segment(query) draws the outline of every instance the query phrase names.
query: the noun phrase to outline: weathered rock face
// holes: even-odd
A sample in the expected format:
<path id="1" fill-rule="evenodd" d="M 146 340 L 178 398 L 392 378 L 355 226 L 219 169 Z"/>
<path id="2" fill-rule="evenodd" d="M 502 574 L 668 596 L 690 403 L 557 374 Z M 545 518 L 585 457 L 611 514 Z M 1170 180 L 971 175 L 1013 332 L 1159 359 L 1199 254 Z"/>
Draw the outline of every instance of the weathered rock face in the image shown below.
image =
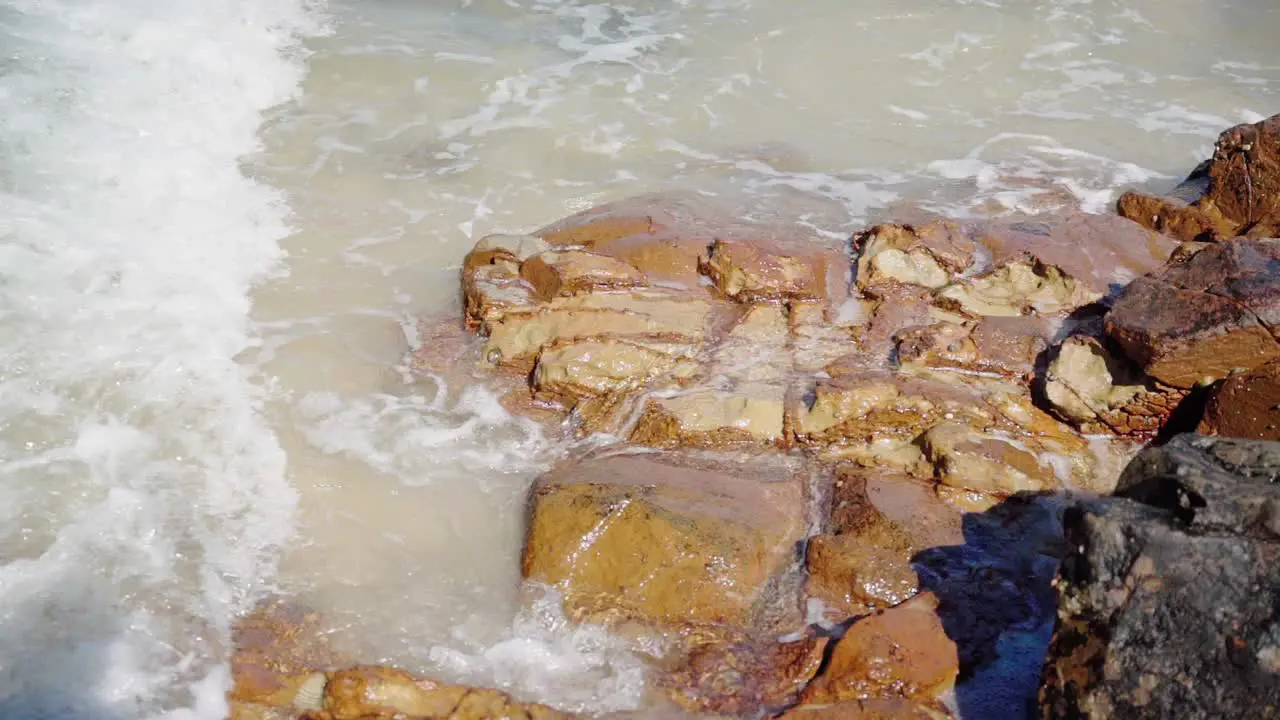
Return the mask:
<path id="1" fill-rule="evenodd" d="M 689 454 L 612 454 L 571 463 L 540 478 L 533 491 L 523 562 L 524 577 L 554 586 L 564 594 L 566 611 L 574 618 L 605 621 L 640 620 L 676 628 L 688 625 L 765 626 L 777 607 L 796 607 L 795 586 L 789 598 L 779 581 L 796 562 L 796 545 L 805 537 L 804 513 L 808 466 L 785 456 L 756 456 L 735 462 Z"/>
<path id="2" fill-rule="evenodd" d="M 827 670 L 806 687 L 799 706 L 820 706 L 872 698 L 930 698 L 952 686 L 958 673 L 958 662 L 954 646 L 946 634 L 937 613 L 937 600 L 927 592 L 894 607 L 856 622 L 835 645 Z"/>
<path id="3" fill-rule="evenodd" d="M 1280 441 L 1280 361 L 1273 361 L 1251 371 L 1233 374 L 1226 379 L 1210 399 L 1199 427 L 1197 431 L 1204 434 L 1264 440 Z"/>
<path id="4" fill-rule="evenodd" d="M 1126 470 L 1116 493 L 1121 497 L 1084 502 L 1067 512 L 1065 521 L 1067 553 L 1059 579 L 1059 616 L 1040 693 L 1044 718 L 1174 718 L 1275 717 L 1280 715 L 1280 632 L 1275 609 L 1280 606 L 1280 578 L 1275 571 L 1280 555 L 1280 444 L 1182 435 L 1164 447 L 1146 449 Z"/>
<path id="5" fill-rule="evenodd" d="M 523 562 L 525 579 L 557 587 L 569 617 L 663 635 L 669 649 L 655 660 L 656 684 L 689 711 L 738 714 L 785 709 L 803 689 L 802 712 L 858 712 L 847 717 L 936 716 L 935 696 L 955 680 L 957 655 L 992 642 L 1022 609 L 983 614 L 949 610 L 967 644 L 960 652 L 947 638 L 933 594 L 920 595 L 913 559 L 938 546 L 967 548 L 961 513 L 986 510 L 1017 493 L 1076 488 L 1107 491 L 1083 436 L 1033 403 L 1031 386 L 1056 338 L 1088 307 L 1105 309 L 1120 284 L 1161 266 L 1178 243 L 1123 219 L 1083 215 L 983 222 L 877 226 L 843 243 L 806 230 L 743 223 L 688 197 L 652 196 L 601 206 L 525 236 L 493 236 L 480 241 L 462 264 L 467 326 L 484 337 L 480 364 L 491 376 L 526 385 L 527 406 L 565 414 L 577 432 L 610 435 L 619 446 L 568 459 L 533 486 Z M 819 677 L 826 638 L 805 630 L 800 611 L 807 592 L 837 623 L 866 613 L 839 642 Z M 1080 428 L 1141 414 L 1141 405 L 1111 390 L 1076 404 L 1094 414 Z M 1011 586 L 1044 573 L 1000 560 L 977 563 Z M 934 567 L 930 582 L 953 603 L 966 601 L 971 578 L 941 578 Z M 978 567 L 965 556 L 947 569 Z"/>
<path id="6" fill-rule="evenodd" d="M 504 693 L 494 690 L 444 684 L 389 667 L 359 666 L 334 669 L 346 665 L 327 645 L 316 614 L 294 606 L 272 603 L 242 619 L 234 630 L 235 651 L 232 657 L 233 686 L 229 694 L 231 720 L 370 720 L 380 718 L 414 720 L 486 720 L 499 717 L 514 720 L 569 720 L 569 716 L 542 705 L 520 703 Z"/>
<path id="7" fill-rule="evenodd" d="M 1148 375 L 1169 386 L 1186 390 L 1204 381 L 1223 378 L 1236 369 L 1249 370 L 1280 357 L 1280 344 L 1275 335 L 1280 324 L 1280 240 L 1255 241 L 1236 239 L 1207 248 L 1181 263 L 1173 264 L 1133 282 L 1125 290 L 1106 319 L 1106 331 Z"/>
<path id="8" fill-rule="evenodd" d="M 963 543 L 960 527 L 960 512 L 945 504 L 932 493 L 930 484 L 900 471 L 845 466 L 839 470 L 834 483 L 828 520 L 823 533 L 810 538 L 807 556 L 808 594 L 821 600 L 841 617 L 863 614 L 903 602 L 917 592 L 917 576 L 909 561 L 916 552 L 932 546 Z"/>
<path id="9" fill-rule="evenodd" d="M 1145 375 L 1126 358 L 1114 352 L 1103 338 L 1083 334 L 1069 337 L 1056 349 L 1045 373 L 1043 391 L 1049 407 L 1060 417 L 1086 433 L 1108 433 L 1124 436 L 1147 436 L 1155 434 L 1187 394 L 1185 390 L 1171 387 Z"/>
<path id="10" fill-rule="evenodd" d="M 1075 214 L 1048 219 L 1035 218 L 967 223 L 936 221 L 923 226 L 881 225 L 855 236 L 854 247 L 858 252 L 857 287 L 873 295 L 886 286 L 915 285 L 934 290 L 944 306 L 971 316 L 1015 317 L 1034 314 L 1045 317 L 1066 315 L 1077 308 L 1106 297 L 1119 285 L 1160 266 L 1171 254 L 1177 244 L 1120 217 Z"/>
<path id="11" fill-rule="evenodd" d="M 1239 236 L 1266 238 L 1280 235 L 1280 115 L 1252 124 L 1241 125 L 1225 131 L 1217 141 L 1213 157 L 1195 171 L 1171 197 L 1158 197 L 1132 193 L 1123 194 L 1116 205 L 1120 215 L 1150 228 L 1186 241 L 1218 242 Z"/>

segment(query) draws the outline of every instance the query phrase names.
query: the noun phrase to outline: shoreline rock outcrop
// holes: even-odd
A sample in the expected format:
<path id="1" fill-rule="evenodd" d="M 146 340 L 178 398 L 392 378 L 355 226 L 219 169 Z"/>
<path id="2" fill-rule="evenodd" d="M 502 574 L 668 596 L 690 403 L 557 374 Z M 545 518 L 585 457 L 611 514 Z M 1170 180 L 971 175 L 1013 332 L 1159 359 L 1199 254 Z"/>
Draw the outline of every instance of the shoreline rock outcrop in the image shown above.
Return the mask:
<path id="1" fill-rule="evenodd" d="M 527 234 L 481 237 L 462 263 L 463 320 L 423 321 L 414 367 L 459 383 L 488 382 L 509 410 L 582 438 L 531 487 L 521 569 L 525 582 L 555 588 L 569 620 L 607 625 L 650 657 L 653 688 L 693 715 L 805 718 L 938 718 L 996 712 L 1008 717 L 1207 717 L 1212 704 L 1276 713 L 1274 674 L 1280 670 L 1272 617 L 1280 499 L 1272 497 L 1280 456 L 1277 446 L 1183 436 L 1139 454 L 1113 489 L 1118 462 L 1148 439 L 1162 442 L 1183 425 L 1216 434 L 1280 440 L 1280 240 L 1268 239 L 1280 224 L 1280 122 L 1280 117 L 1224 132 L 1211 159 L 1168 199 L 1125 193 L 1112 216 L 1079 214 L 876 225 L 845 236 L 791 224 L 749 222 L 700 195 L 648 195 L 601 205 Z M 285 654 L 239 650 L 234 699 L 242 718 L 303 717 L 321 720 L 387 716 L 560 718 L 566 715 L 492 691 L 444 685 L 388 668 L 351 668 L 333 659 L 295 658 L 289 634 L 274 634 Z M 1061 601 L 1037 711 L 1030 704 L 1055 612 L 1054 573 Z M 1199 681 L 1188 670 L 1230 666 L 1238 675 Z M 1004 682 L 1007 696 L 971 690 L 982 682 Z"/>

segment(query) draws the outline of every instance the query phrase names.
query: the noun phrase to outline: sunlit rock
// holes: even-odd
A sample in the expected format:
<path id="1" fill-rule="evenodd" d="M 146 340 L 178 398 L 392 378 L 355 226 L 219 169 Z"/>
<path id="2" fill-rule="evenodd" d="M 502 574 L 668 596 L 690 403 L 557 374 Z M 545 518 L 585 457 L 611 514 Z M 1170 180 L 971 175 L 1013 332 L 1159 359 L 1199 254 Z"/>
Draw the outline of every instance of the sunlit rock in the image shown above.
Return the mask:
<path id="1" fill-rule="evenodd" d="M 1130 192 L 1121 196 L 1117 204 L 1119 215 L 1185 241 L 1220 242 L 1235 237 L 1266 238 L 1280 235 L 1280 114 L 1257 123 L 1240 125 L 1224 131 L 1216 143 L 1212 158 L 1197 168 L 1170 197 L 1159 197 Z"/>

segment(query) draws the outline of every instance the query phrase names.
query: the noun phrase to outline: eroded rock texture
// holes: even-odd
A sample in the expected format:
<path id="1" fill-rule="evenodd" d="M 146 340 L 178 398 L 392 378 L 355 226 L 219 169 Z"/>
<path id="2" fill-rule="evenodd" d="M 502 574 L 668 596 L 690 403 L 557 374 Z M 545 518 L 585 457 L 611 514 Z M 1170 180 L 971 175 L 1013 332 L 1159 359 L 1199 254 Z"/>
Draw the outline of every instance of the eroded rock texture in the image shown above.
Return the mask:
<path id="1" fill-rule="evenodd" d="M 1237 237 L 1266 238 L 1280 236 L 1280 115 L 1256 123 L 1240 125 L 1225 131 L 1217 141 L 1213 157 L 1194 171 L 1170 198 L 1131 193 L 1123 194 L 1117 204 L 1119 215 L 1184 241 L 1218 242 Z"/>
<path id="2" fill-rule="evenodd" d="M 1083 502 L 1065 515 L 1067 553 L 1059 579 L 1059 617 L 1040 694 L 1044 718 L 1170 718 L 1275 717 L 1280 714 L 1280 574 L 1275 573 L 1280 554 L 1280 444 L 1181 434 L 1164 447 L 1144 450 L 1126 470 L 1114 498 Z"/>

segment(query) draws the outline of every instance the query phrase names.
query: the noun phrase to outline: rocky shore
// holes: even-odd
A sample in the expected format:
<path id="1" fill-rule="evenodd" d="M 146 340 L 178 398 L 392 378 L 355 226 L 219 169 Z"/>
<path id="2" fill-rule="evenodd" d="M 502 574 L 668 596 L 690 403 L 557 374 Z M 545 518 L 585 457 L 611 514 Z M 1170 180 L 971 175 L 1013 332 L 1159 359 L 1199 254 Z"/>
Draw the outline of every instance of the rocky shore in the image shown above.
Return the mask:
<path id="1" fill-rule="evenodd" d="M 1280 449 L 1280 382 L 1280 239 L 1280 121 L 1280 116 L 1224 132 L 1211 158 L 1168 198 L 1124 193 L 1114 215 L 1074 214 L 875 225 L 846 238 L 795 224 L 752 223 L 697 195 L 651 195 L 599 206 L 527 235 L 483 237 L 463 261 L 464 317 L 423 321 L 417 367 L 496 389 L 509 409 L 594 443 L 581 443 L 530 488 L 522 571 L 526 583 L 555 588 L 571 621 L 604 624 L 652 657 L 653 704 L 671 717 L 892 718 L 999 717 L 1274 717 L 1280 714 L 1280 626 L 1276 626 Z M 349 667 L 318 643 L 307 612 L 271 604 L 241 623 L 233 664 L 232 718 L 562 718 L 568 715 L 494 691 L 445 685 L 392 668 Z"/>

